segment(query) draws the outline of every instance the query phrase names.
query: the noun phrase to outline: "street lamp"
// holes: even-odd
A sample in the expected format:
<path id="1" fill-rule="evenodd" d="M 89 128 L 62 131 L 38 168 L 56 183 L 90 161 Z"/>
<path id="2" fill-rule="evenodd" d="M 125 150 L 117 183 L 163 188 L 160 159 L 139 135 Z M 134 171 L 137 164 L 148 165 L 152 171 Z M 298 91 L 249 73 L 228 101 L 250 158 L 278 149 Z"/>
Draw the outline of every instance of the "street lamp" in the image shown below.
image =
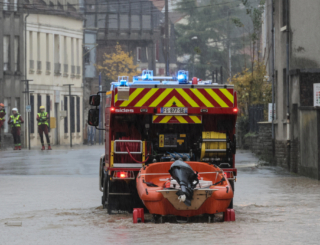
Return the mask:
<path id="1" fill-rule="evenodd" d="M 195 59 L 195 53 L 194 51 L 193 58 L 193 78 L 195 75 L 194 67 Z M 199 39 L 197 38 L 199 37 L 195 36 L 190 39 L 193 41 L 195 41 Z"/>

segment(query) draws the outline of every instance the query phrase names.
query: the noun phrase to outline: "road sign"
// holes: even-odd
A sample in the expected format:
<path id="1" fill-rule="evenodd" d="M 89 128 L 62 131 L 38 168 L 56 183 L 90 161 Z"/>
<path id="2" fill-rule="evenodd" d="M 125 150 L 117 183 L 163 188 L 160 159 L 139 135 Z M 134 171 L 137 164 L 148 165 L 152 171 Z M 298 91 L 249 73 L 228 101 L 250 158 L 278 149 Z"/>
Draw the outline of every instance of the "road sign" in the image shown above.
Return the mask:
<path id="1" fill-rule="evenodd" d="M 272 122 L 272 103 L 269 103 L 268 106 L 268 121 L 271 122 Z M 274 104 L 274 120 L 276 120 L 276 104 Z"/>
<path id="2" fill-rule="evenodd" d="M 314 106 L 320 106 L 320 83 L 317 83 L 313 84 L 314 100 Z"/>
<path id="3" fill-rule="evenodd" d="M 26 105 L 26 112 L 31 112 L 31 105 Z"/>

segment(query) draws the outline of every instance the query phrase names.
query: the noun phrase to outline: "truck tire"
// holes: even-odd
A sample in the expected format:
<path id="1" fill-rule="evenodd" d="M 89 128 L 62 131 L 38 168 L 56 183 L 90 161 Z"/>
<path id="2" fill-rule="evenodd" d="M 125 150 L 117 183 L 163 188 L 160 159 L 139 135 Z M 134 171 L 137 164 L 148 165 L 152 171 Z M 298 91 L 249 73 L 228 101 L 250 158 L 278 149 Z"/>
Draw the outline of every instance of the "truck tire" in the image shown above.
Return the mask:
<path id="1" fill-rule="evenodd" d="M 104 173 L 103 184 L 103 188 L 102 203 L 103 209 L 106 209 L 107 208 L 108 196 L 108 187 L 109 189 L 108 181 L 109 177 L 108 177 L 107 173 Z"/>
<path id="2" fill-rule="evenodd" d="M 234 181 L 229 181 L 232 189 L 234 193 L 235 190 L 234 187 Z M 232 198 L 231 202 L 228 208 L 229 209 L 233 209 L 233 199 L 235 198 Z"/>

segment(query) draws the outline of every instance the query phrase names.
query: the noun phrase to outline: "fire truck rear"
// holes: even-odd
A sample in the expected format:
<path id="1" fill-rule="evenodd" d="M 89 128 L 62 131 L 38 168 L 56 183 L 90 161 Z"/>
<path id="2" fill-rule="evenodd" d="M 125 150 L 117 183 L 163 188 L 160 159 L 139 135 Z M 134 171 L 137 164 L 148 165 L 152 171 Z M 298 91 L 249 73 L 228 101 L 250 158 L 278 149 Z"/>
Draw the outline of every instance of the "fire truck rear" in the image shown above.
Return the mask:
<path id="1" fill-rule="evenodd" d="M 187 71 L 179 71 L 177 77 L 153 77 L 152 71 L 143 71 L 142 76 L 136 77 L 130 83 L 128 77 L 119 77 L 118 81 L 111 84 L 110 91 L 105 92 L 105 129 L 105 154 L 100 158 L 99 173 L 99 182 L 103 207 L 108 209 L 109 214 L 125 211 L 132 212 L 133 208 L 144 207 L 137 192 L 135 179 L 140 169 L 146 165 L 158 162 L 165 162 L 177 160 L 205 162 L 216 165 L 224 170 L 233 189 L 237 171 L 235 167 L 235 158 L 236 144 L 235 127 L 237 115 L 237 96 L 232 85 L 216 84 L 209 81 L 200 81 L 196 77 L 189 81 Z M 100 94 L 90 96 L 89 104 L 97 108 L 89 110 L 88 121 L 89 125 L 98 126 L 99 122 L 99 114 Z"/>

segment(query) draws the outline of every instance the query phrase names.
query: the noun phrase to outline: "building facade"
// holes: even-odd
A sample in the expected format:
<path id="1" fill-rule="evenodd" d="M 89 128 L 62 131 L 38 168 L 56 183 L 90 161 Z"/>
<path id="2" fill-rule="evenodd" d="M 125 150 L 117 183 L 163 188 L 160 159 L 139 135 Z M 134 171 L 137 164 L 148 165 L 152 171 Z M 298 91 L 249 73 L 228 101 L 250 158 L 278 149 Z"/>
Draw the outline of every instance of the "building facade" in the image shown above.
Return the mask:
<path id="1" fill-rule="evenodd" d="M 44 106 L 50 117 L 50 131 L 49 136 L 52 145 L 65 145 L 69 144 L 71 135 L 73 144 L 82 144 L 83 138 L 83 83 L 82 78 L 83 24 L 82 18 L 78 15 L 58 14 L 49 14 L 39 11 L 35 11 L 30 13 L 27 19 L 26 31 L 27 59 L 27 79 L 30 80 L 30 103 L 31 107 L 30 122 L 31 148 L 40 145 L 40 138 L 38 134 L 38 123 L 36 117 L 40 106 Z M 71 96 L 69 96 L 69 83 L 71 90 Z M 59 0 L 56 4 L 59 4 Z"/>
<path id="2" fill-rule="evenodd" d="M 6 2 L 0 6 L 0 84 L 0 103 L 4 103 L 7 113 L 3 131 L 1 129 L 2 137 L 2 147 L 8 147 L 13 145 L 13 142 L 11 134 L 11 129 L 7 123 L 11 113 L 11 109 L 15 107 L 18 108 L 20 114 L 25 118 L 24 102 L 25 98 L 23 93 L 24 89 L 24 85 L 21 81 L 24 76 L 24 38 L 23 31 L 24 15 L 18 7 L 21 1 L 18 1 L 13 4 Z M 24 127 L 22 125 L 22 141 L 24 141 Z"/>
<path id="3" fill-rule="evenodd" d="M 82 11 L 85 17 L 84 28 L 85 37 L 84 46 L 84 86 L 85 102 L 90 94 L 95 94 L 99 89 L 98 73 L 96 69 L 96 65 L 102 65 L 105 53 L 112 53 L 117 42 L 122 46 L 123 50 L 130 53 L 133 57 L 134 63 L 138 66 L 137 71 L 141 72 L 146 69 L 153 70 L 154 75 L 165 75 L 165 62 L 163 48 L 163 31 L 164 15 L 161 11 L 161 8 L 156 7 L 155 1 L 144 0 L 118 1 L 114 0 L 107 2 L 98 2 L 91 0 L 85 0 Z M 177 71 L 177 65 L 176 54 L 174 44 L 174 29 L 172 23 L 170 26 L 170 64 L 169 68 L 172 75 Z M 88 138 L 93 137 L 92 135 L 88 137 L 89 131 L 92 132 L 91 128 L 87 125 L 86 118 L 84 118 L 85 135 L 84 140 L 85 144 Z M 102 74 L 101 90 L 107 90 L 111 87 L 107 84 Z M 84 106 L 84 113 L 86 116 L 88 111 L 91 107 L 87 103 Z M 98 132 L 95 132 L 96 141 L 98 141 Z"/>
<path id="4" fill-rule="evenodd" d="M 319 17 L 320 2 L 316 0 L 303 1 L 289 0 L 274 1 L 274 9 L 272 9 L 272 1 L 268 0 L 266 4 L 267 37 L 269 41 L 265 45 L 267 54 L 274 52 L 274 88 L 276 116 L 274 122 L 275 144 L 275 158 L 278 165 L 285 167 L 294 172 L 320 179 L 320 157 L 319 153 L 320 141 L 320 115 L 319 107 L 315 107 L 314 84 L 320 84 L 320 48 L 319 44 L 320 40 L 320 33 L 317 28 Z M 269 75 L 272 76 L 272 59 L 266 59 L 268 67 Z M 275 50 L 270 46 L 272 39 L 272 30 L 274 28 L 274 36 Z M 272 28 L 271 19 L 273 13 L 274 19 L 274 27 Z"/>

